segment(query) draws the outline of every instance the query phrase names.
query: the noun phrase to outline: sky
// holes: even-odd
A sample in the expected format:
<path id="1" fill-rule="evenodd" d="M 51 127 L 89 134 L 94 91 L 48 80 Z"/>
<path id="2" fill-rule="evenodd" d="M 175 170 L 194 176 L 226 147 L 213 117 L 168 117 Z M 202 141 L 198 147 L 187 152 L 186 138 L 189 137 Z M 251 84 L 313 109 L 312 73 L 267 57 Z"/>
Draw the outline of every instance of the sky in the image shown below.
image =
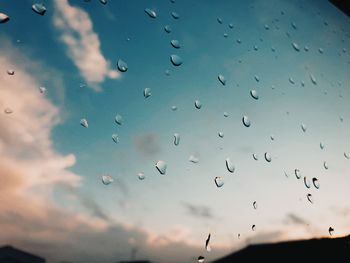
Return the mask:
<path id="1" fill-rule="evenodd" d="M 11 18 L 0 26 L 0 245 L 10 244 L 45 257 L 49 263 L 70 262 L 114 262 L 133 259 L 147 259 L 153 262 L 195 262 L 200 254 L 209 262 L 253 243 L 271 242 L 329 236 L 328 227 L 335 228 L 332 237 L 348 235 L 350 227 L 350 138 L 350 35 L 349 18 L 327 1 L 227 1 L 163 0 L 125 1 L 109 0 L 105 5 L 97 0 L 62 0 L 42 1 L 47 10 L 43 16 L 32 10 L 33 1 L 0 0 L 0 12 Z M 155 165 L 161 159 L 167 167 L 164 175 L 160 174 Z M 183 64 L 175 67 L 170 60 L 171 55 L 179 55 Z M 123 72 L 117 68 L 118 59 L 127 62 L 127 71 Z M 114 181 L 107 186 L 101 181 L 104 175 L 110 175 Z M 204 242 L 211 233 L 211 252 L 206 251 Z M 234 168 L 234 173 L 228 171 L 225 161 L 228 157 Z M 173 48 L 170 40 L 178 40 L 181 48 Z M 246 127 L 242 121 L 243 115 L 249 118 L 250 126 Z M 157 13 L 154 19 L 145 12 L 147 8 Z M 123 119 L 121 126 L 114 121 L 118 113 Z M 219 188 L 215 183 L 216 176 L 225 183 Z M 179 145 L 174 144 L 174 133 L 180 136 Z M 88 128 L 79 124 L 82 119 L 87 119 Z M 312 183 L 313 177 L 318 179 L 319 190 Z M 144 91 L 151 88 L 151 95 L 145 99 Z M 257 100 L 250 94 L 253 89 L 259 95 Z M 118 134 L 118 143 L 113 142 L 112 134 Z M 195 100 L 201 101 L 201 109 L 195 107 Z M 225 78 L 224 85 L 218 79 L 219 74 Z M 144 173 L 145 180 L 138 179 L 139 173 Z M 304 185 L 304 176 L 309 184 L 310 189 Z M 270 161 L 265 160 L 265 152 L 271 157 Z M 199 162 L 190 162 L 191 156 Z"/>

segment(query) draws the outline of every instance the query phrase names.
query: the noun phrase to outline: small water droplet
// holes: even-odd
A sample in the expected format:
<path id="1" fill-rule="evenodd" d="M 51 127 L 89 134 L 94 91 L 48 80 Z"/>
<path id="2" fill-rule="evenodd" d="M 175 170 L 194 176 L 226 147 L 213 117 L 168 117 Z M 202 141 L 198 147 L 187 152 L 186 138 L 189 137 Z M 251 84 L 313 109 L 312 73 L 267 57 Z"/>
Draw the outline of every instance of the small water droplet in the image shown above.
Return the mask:
<path id="1" fill-rule="evenodd" d="M 226 80 L 224 76 L 220 74 L 218 76 L 218 80 L 220 81 L 222 85 L 226 85 Z"/>
<path id="2" fill-rule="evenodd" d="M 256 51 L 258 51 L 258 46 L 256 45 L 254 45 L 253 49 Z"/>
<path id="3" fill-rule="evenodd" d="M 264 156 L 266 161 L 269 162 L 271 162 L 272 159 L 269 153 L 267 152 L 265 152 Z"/>
<path id="4" fill-rule="evenodd" d="M 107 3 L 107 0 L 100 0 L 100 3 L 104 5 L 108 4 Z"/>
<path id="5" fill-rule="evenodd" d="M 181 46 L 179 41 L 177 40 L 171 40 L 170 42 L 173 47 L 177 49 L 179 49 Z"/>
<path id="6" fill-rule="evenodd" d="M 203 256 L 199 256 L 198 258 L 198 262 L 201 263 L 203 263 L 205 261 L 205 257 Z"/>
<path id="7" fill-rule="evenodd" d="M 296 23 L 294 22 L 292 22 L 291 25 L 296 31 L 297 28 Z"/>
<path id="8" fill-rule="evenodd" d="M 253 155 L 253 159 L 257 161 L 258 159 L 258 155 L 254 153 L 253 153 L 252 157 Z"/>
<path id="9" fill-rule="evenodd" d="M 228 117 L 230 115 L 226 112 L 223 113 L 224 117 Z"/>
<path id="10" fill-rule="evenodd" d="M 118 125 L 122 125 L 123 121 L 123 117 L 119 114 L 118 113 L 115 117 L 115 121 Z"/>
<path id="11" fill-rule="evenodd" d="M 321 141 L 320 146 L 320 148 L 323 150 L 325 146 Z"/>
<path id="12" fill-rule="evenodd" d="M 152 18 L 156 18 L 157 15 L 155 11 L 151 9 L 147 8 L 144 10 L 147 15 Z"/>
<path id="13" fill-rule="evenodd" d="M 253 208 L 256 209 L 257 209 L 257 202 L 255 200 L 253 203 Z"/>
<path id="14" fill-rule="evenodd" d="M 328 230 L 330 235 L 331 236 L 332 236 L 334 232 L 334 229 L 331 227 L 330 226 Z"/>
<path id="15" fill-rule="evenodd" d="M 227 35 L 229 34 L 225 33 L 222 35 L 226 38 L 229 36 Z"/>
<path id="16" fill-rule="evenodd" d="M 220 24 L 224 23 L 223 22 L 221 18 L 217 18 L 217 22 Z"/>
<path id="17" fill-rule="evenodd" d="M 300 50 L 300 48 L 298 44 L 294 42 L 293 41 L 292 45 L 295 50 L 299 52 Z"/>
<path id="18" fill-rule="evenodd" d="M 317 85 L 317 81 L 313 74 L 310 73 L 310 79 L 312 83 L 312 84 Z"/>
<path id="19" fill-rule="evenodd" d="M 120 59 L 119 59 L 117 63 L 117 67 L 119 71 L 124 72 L 126 72 L 128 70 L 128 66 L 127 63 Z"/>
<path id="20" fill-rule="evenodd" d="M 295 84 L 295 82 L 293 78 L 291 77 L 290 76 L 289 81 L 291 84 Z"/>
<path id="21" fill-rule="evenodd" d="M 308 201 L 311 203 L 313 203 L 313 199 L 312 194 L 308 193 L 307 196 Z"/>
<path id="22" fill-rule="evenodd" d="M 151 96 L 151 89 L 149 88 L 145 88 L 143 92 L 144 97 L 147 98 Z"/>
<path id="23" fill-rule="evenodd" d="M 235 26 L 231 23 L 229 25 L 230 30 L 231 29 Z"/>
<path id="24" fill-rule="evenodd" d="M 302 131 L 305 132 L 306 132 L 307 129 L 305 124 L 302 123 L 301 126 Z"/>
<path id="25" fill-rule="evenodd" d="M 195 100 L 195 104 L 194 102 L 196 108 L 199 109 L 201 109 L 202 105 L 200 101 L 199 100 Z"/>
<path id="26" fill-rule="evenodd" d="M 170 59 L 171 63 L 175 66 L 180 66 L 183 62 L 182 58 L 179 56 L 175 54 L 174 54 L 170 56 Z"/>
<path id="27" fill-rule="evenodd" d="M 258 92 L 255 90 L 251 90 L 250 93 L 251 97 L 255 99 L 256 100 L 260 99 L 259 98 Z"/>
<path id="28" fill-rule="evenodd" d="M 13 110 L 10 108 L 5 108 L 4 111 L 5 114 L 9 114 L 13 113 Z"/>
<path id="29" fill-rule="evenodd" d="M 310 188 L 311 186 L 310 182 L 308 181 L 306 176 L 304 176 L 304 184 L 306 188 Z"/>
<path id="30" fill-rule="evenodd" d="M 312 180 L 313 184 L 316 189 L 319 189 L 320 188 L 320 184 L 318 179 L 314 177 Z"/>
<path id="31" fill-rule="evenodd" d="M 5 23 L 9 21 L 10 20 L 9 16 L 4 13 L 0 13 L 0 23 Z"/>
<path id="32" fill-rule="evenodd" d="M 295 169 L 294 172 L 297 179 L 300 179 L 301 177 L 301 173 L 299 169 Z"/>
<path id="33" fill-rule="evenodd" d="M 321 48 L 318 49 L 318 50 L 320 54 L 323 54 L 324 50 Z"/>
<path id="34" fill-rule="evenodd" d="M 174 133 L 174 144 L 175 146 L 179 145 L 180 139 L 180 135 L 178 133 Z"/>
<path id="35" fill-rule="evenodd" d="M 145 178 L 145 176 L 143 172 L 139 172 L 141 173 L 138 173 L 138 179 L 140 180 L 144 180 Z"/>
<path id="36" fill-rule="evenodd" d="M 155 164 L 157 165 L 155 165 L 157 170 L 158 170 L 161 175 L 165 175 L 167 167 L 167 165 L 164 161 L 160 160 Z"/>
<path id="37" fill-rule="evenodd" d="M 32 10 L 36 13 L 43 16 L 44 15 L 46 11 L 46 7 L 41 3 L 37 3 L 32 5 Z"/>
<path id="38" fill-rule="evenodd" d="M 344 156 L 346 159 L 350 159 L 350 155 L 348 153 L 344 152 Z"/>
<path id="39" fill-rule="evenodd" d="M 224 133 L 222 132 L 218 132 L 218 136 L 221 138 L 225 137 L 224 136 Z"/>
<path id="40" fill-rule="evenodd" d="M 86 128 L 88 128 L 88 121 L 84 118 L 80 120 L 80 125 Z"/>
<path id="41" fill-rule="evenodd" d="M 112 183 L 114 180 L 112 177 L 113 176 L 107 175 L 102 175 L 102 182 L 104 185 L 108 185 Z"/>
<path id="42" fill-rule="evenodd" d="M 190 155 L 189 160 L 190 162 L 194 163 L 198 163 L 199 161 L 199 159 L 193 155 Z"/>
<path id="43" fill-rule="evenodd" d="M 166 76 L 170 76 L 170 70 L 166 69 L 168 70 L 165 70 L 165 74 Z"/>
<path id="44" fill-rule="evenodd" d="M 180 17 L 178 13 L 176 12 L 171 12 L 171 16 L 175 19 L 179 19 Z"/>
<path id="45" fill-rule="evenodd" d="M 329 167 L 328 166 L 327 162 L 325 161 L 324 160 L 323 165 L 326 170 L 328 170 Z"/>
<path id="46" fill-rule="evenodd" d="M 251 228 L 252 228 L 252 231 L 255 231 L 256 227 L 256 225 L 254 223 Z"/>
<path id="47" fill-rule="evenodd" d="M 304 49 L 307 53 L 309 51 L 309 47 L 307 46 L 305 46 Z"/>
<path id="48" fill-rule="evenodd" d="M 274 135 L 270 135 L 270 138 L 273 142 L 275 139 Z"/>
<path id="49" fill-rule="evenodd" d="M 39 92 L 42 94 L 46 92 L 46 88 L 44 87 L 39 87 Z"/>
<path id="50" fill-rule="evenodd" d="M 210 252 L 211 251 L 210 242 L 211 234 L 209 233 L 207 238 L 205 242 L 205 248 L 207 252 Z"/>
<path id="51" fill-rule="evenodd" d="M 216 176 L 214 180 L 216 185 L 218 188 L 219 188 L 223 186 L 224 184 L 223 178 L 218 176 L 217 177 Z"/>
<path id="52" fill-rule="evenodd" d="M 240 235 L 241 236 L 239 232 L 238 234 L 238 239 L 240 239 Z"/>
<path id="53" fill-rule="evenodd" d="M 240 43 L 242 42 L 241 39 L 237 39 L 236 41 L 238 44 L 242 44 Z"/>
<path id="54" fill-rule="evenodd" d="M 114 133 L 113 135 L 112 133 L 112 139 L 115 143 L 119 143 L 119 138 L 118 134 Z"/>
<path id="55" fill-rule="evenodd" d="M 269 25 L 265 24 L 264 26 L 265 30 L 269 30 Z"/>
<path id="56" fill-rule="evenodd" d="M 168 25 L 167 24 L 164 28 L 165 32 L 170 33 L 171 33 L 172 30 L 170 26 Z"/>
<path id="57" fill-rule="evenodd" d="M 248 117 L 249 116 L 245 116 L 245 114 L 242 119 L 242 121 L 245 127 L 250 127 L 251 123 Z"/>
<path id="58" fill-rule="evenodd" d="M 260 80 L 259 76 L 255 75 L 254 78 L 256 81 L 257 82 L 261 81 Z"/>
<path id="59" fill-rule="evenodd" d="M 228 158 L 227 157 L 225 161 L 226 163 L 226 167 L 229 172 L 232 173 L 235 171 L 235 167 L 231 160 Z"/>
<path id="60" fill-rule="evenodd" d="M 176 111 L 177 110 L 177 106 L 173 105 L 171 108 L 172 111 Z"/>
<path id="61" fill-rule="evenodd" d="M 8 75 L 14 75 L 15 73 L 16 72 L 12 69 L 8 69 L 7 72 Z"/>

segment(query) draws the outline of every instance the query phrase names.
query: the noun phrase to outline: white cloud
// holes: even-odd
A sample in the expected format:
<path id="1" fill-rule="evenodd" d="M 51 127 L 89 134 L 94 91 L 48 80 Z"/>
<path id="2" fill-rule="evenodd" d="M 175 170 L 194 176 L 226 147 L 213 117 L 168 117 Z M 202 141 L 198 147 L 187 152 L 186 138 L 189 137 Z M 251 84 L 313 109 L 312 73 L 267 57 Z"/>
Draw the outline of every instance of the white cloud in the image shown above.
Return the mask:
<path id="1" fill-rule="evenodd" d="M 108 62 L 101 52 L 100 45 L 100 41 L 97 34 L 93 30 L 92 22 L 88 14 L 83 10 L 77 7 L 74 7 L 69 4 L 67 0 L 56 0 L 55 4 L 54 25 L 62 32 L 61 39 L 68 47 L 68 54 L 78 68 L 81 74 L 90 85 L 90 86 L 99 91 L 99 84 L 103 82 L 106 78 L 117 79 L 120 75 L 118 71 L 111 69 L 109 60 Z"/>

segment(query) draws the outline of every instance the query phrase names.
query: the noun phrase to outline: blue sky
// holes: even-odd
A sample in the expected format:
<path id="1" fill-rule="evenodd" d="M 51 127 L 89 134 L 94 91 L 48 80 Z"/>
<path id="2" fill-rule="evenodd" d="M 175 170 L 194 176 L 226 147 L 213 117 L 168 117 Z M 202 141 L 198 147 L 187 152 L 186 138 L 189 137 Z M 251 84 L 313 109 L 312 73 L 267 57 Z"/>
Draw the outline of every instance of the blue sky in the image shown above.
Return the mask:
<path id="1" fill-rule="evenodd" d="M 19 204 L 10 208 L 10 201 L 4 202 L 2 210 L 17 216 L 19 225 L 29 225 L 28 229 L 5 235 L 0 240 L 3 244 L 11 242 L 45 255 L 52 262 L 71 260 L 94 261 L 80 252 L 85 249 L 99 256 L 100 262 L 110 262 L 116 259 L 130 259 L 129 248 L 138 247 L 136 258 L 148 258 L 157 262 L 184 262 L 203 254 L 209 261 L 251 243 L 328 236 L 328 227 L 333 226 L 336 236 L 348 235 L 350 210 L 348 193 L 350 162 L 343 153 L 350 154 L 349 131 L 350 127 L 349 80 L 349 18 L 326 1 L 183 1 L 110 1 L 104 6 L 98 1 L 44 1 L 47 11 L 43 17 L 31 11 L 32 0 L 17 2 L 1 0 L 0 11 L 10 17 L 9 22 L 0 25 L 1 61 L 1 107 L 14 109 L 12 114 L 2 114 L 1 153 L 7 153 L 0 162 L 26 183 L 9 185 L 7 189 Z M 303 183 L 303 176 L 319 179 L 321 189 L 306 188 Z M 167 163 L 166 175 L 160 175 L 154 166 L 159 159 Z M 18 212 L 26 199 L 38 202 L 31 210 Z M 212 233 L 212 252 L 206 252 L 203 247 L 208 232 Z M 178 54 L 184 63 L 176 68 L 170 61 L 171 54 Z M 224 165 L 227 157 L 235 164 L 235 173 L 229 173 Z M 119 72 L 116 65 L 120 58 L 128 64 L 127 72 Z M 101 175 L 110 174 L 115 181 L 107 186 L 102 184 Z M 213 181 L 216 176 L 223 177 L 224 186 L 218 189 Z M 67 247 L 72 236 L 85 244 Z M 249 117 L 252 126 L 246 128 L 241 122 L 244 115 Z M 145 12 L 145 7 L 154 10 L 158 16 L 152 19 Z M 174 49 L 169 42 L 174 39 L 180 41 L 181 49 Z M 117 113 L 125 120 L 119 126 L 113 121 Z M 12 227 L 16 224 L 3 219 L 0 223 L 3 227 Z M 174 146 L 174 133 L 180 133 L 180 145 Z M 84 128 L 79 123 L 82 118 L 87 118 L 90 127 Z M 152 95 L 145 100 L 142 92 L 150 87 Z M 226 78 L 226 86 L 222 85 L 217 78 L 220 73 Z M 295 169 L 301 170 L 302 178 L 298 181 L 293 173 Z M 44 239 L 53 249 L 39 249 Z M 258 91 L 259 100 L 250 97 L 250 90 Z M 200 159 L 197 164 L 188 161 L 191 154 Z M 119 143 L 115 144 L 111 137 L 114 132 L 119 135 Z M 195 109 L 194 100 L 201 100 L 202 109 Z M 271 154 L 272 162 L 264 161 L 264 152 Z M 45 207 L 46 219 L 35 212 Z M 10 77 L 5 71 L 12 67 L 16 73 Z M 39 94 L 38 86 L 46 87 L 47 93 Z M 314 200 L 313 205 L 305 198 L 310 192 Z M 112 242 L 123 247 L 114 253 Z M 173 10 L 181 16 L 178 20 L 170 16 Z M 146 178 L 141 181 L 136 175 L 142 171 Z M 61 248 L 64 256 L 55 253 L 54 248 Z M 165 24 L 171 27 L 171 33 L 164 32 Z M 56 240 L 57 228 L 61 229 L 60 238 Z M 293 48 L 292 43 L 298 43 L 299 52 Z M 75 224 L 86 228 L 83 232 L 76 228 Z M 253 209 L 253 201 L 258 202 L 258 209 Z M 68 227 L 62 218 L 73 222 Z M 101 247 L 92 245 L 101 239 Z M 259 156 L 256 162 L 252 156 L 253 152 Z M 224 137 L 220 138 L 217 132 L 224 132 Z M 302 131 L 301 124 L 305 124 L 306 132 Z M 31 167 L 28 175 L 24 167 Z M 37 230 L 38 225 L 47 235 Z M 250 230 L 255 223 L 256 231 Z"/>

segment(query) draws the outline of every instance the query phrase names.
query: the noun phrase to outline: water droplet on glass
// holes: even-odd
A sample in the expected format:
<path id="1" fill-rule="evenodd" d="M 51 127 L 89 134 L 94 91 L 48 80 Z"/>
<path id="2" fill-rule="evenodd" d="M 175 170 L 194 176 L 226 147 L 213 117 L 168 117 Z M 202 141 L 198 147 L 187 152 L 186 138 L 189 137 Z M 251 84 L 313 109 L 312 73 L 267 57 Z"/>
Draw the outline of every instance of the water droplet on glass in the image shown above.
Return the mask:
<path id="1" fill-rule="evenodd" d="M 269 25 L 265 24 L 264 26 L 265 30 L 269 30 Z"/>
<path id="2" fill-rule="evenodd" d="M 231 23 L 229 25 L 230 30 L 231 29 L 235 26 Z"/>
<path id="3" fill-rule="evenodd" d="M 165 74 L 166 76 L 170 76 L 170 70 L 165 70 Z"/>
<path id="4" fill-rule="evenodd" d="M 306 132 L 307 129 L 305 124 L 301 124 L 301 128 L 303 132 Z"/>
<path id="5" fill-rule="evenodd" d="M 190 155 L 189 160 L 190 162 L 194 163 L 198 163 L 199 161 L 199 159 L 193 155 Z"/>
<path id="6" fill-rule="evenodd" d="M 128 70 L 128 66 L 127 63 L 120 59 L 119 59 L 117 63 L 117 67 L 119 71 L 124 72 L 126 72 Z"/>
<path id="7" fill-rule="evenodd" d="M 255 231 L 256 227 L 256 225 L 254 223 L 251 228 L 252 228 L 252 231 Z"/>
<path id="8" fill-rule="evenodd" d="M 291 25 L 296 31 L 297 28 L 296 23 L 294 22 L 292 22 Z"/>
<path id="9" fill-rule="evenodd" d="M 119 114 L 118 113 L 115 117 L 115 121 L 118 125 L 122 125 L 123 121 L 123 117 Z"/>
<path id="10" fill-rule="evenodd" d="M 46 88 L 44 87 L 39 87 L 39 92 L 43 94 L 44 93 L 46 92 Z"/>
<path id="11" fill-rule="evenodd" d="M 203 263 L 205 260 L 204 256 L 199 256 L 198 258 L 198 262 L 201 263 Z"/>
<path id="12" fill-rule="evenodd" d="M 297 179 L 300 179 L 301 177 L 301 173 L 299 169 L 295 169 L 294 172 Z"/>
<path id="13" fill-rule="evenodd" d="M 114 133 L 113 135 L 112 133 L 112 139 L 115 143 L 119 143 L 119 138 L 118 134 Z"/>
<path id="14" fill-rule="evenodd" d="M 275 138 L 274 135 L 270 135 L 270 138 L 273 142 Z"/>
<path id="15" fill-rule="evenodd" d="M 257 202 L 255 200 L 253 203 L 253 208 L 256 209 L 257 209 Z"/>
<path id="16" fill-rule="evenodd" d="M 106 5 L 107 4 L 107 0 L 100 0 L 100 3 Z"/>
<path id="17" fill-rule="evenodd" d="M 223 178 L 221 177 L 217 177 L 219 176 L 215 177 L 214 181 L 215 181 L 216 186 L 219 188 L 223 186 L 224 184 Z"/>
<path id="18" fill-rule="evenodd" d="M 171 108 L 172 111 L 176 111 L 177 110 L 177 106 L 173 105 Z"/>
<path id="19" fill-rule="evenodd" d="M 220 24 L 224 23 L 223 22 L 221 18 L 217 18 L 218 23 Z"/>
<path id="20" fill-rule="evenodd" d="M 228 117 L 230 115 L 226 112 L 223 113 L 224 117 Z"/>
<path id="21" fill-rule="evenodd" d="M 293 41 L 292 45 L 295 50 L 299 52 L 300 50 L 300 48 L 298 44 L 294 42 Z"/>
<path id="22" fill-rule="evenodd" d="M 253 159 L 257 161 L 258 159 L 258 155 L 254 153 L 253 153 L 252 157 L 253 155 Z"/>
<path id="23" fill-rule="evenodd" d="M 313 203 L 313 199 L 312 194 L 308 193 L 307 196 L 308 201 L 311 203 Z"/>
<path id="24" fill-rule="evenodd" d="M 174 144 L 175 146 L 179 145 L 180 139 L 180 135 L 178 133 L 174 133 Z"/>
<path id="25" fill-rule="evenodd" d="M 80 120 L 80 125 L 86 128 L 88 128 L 88 123 L 86 119 L 84 118 Z"/>
<path id="26" fill-rule="evenodd" d="M 330 226 L 328 230 L 330 235 L 331 236 L 332 236 L 334 232 L 334 229 L 331 227 Z"/>
<path id="27" fill-rule="evenodd" d="M 316 189 L 319 189 L 320 188 L 320 184 L 318 179 L 314 177 L 312 180 L 313 184 Z"/>
<path id="28" fill-rule="evenodd" d="M 174 54 L 170 56 L 170 59 L 171 63 L 175 66 L 180 66 L 183 62 L 182 58 L 179 56 Z"/>
<path id="29" fill-rule="evenodd" d="M 255 75 L 254 78 L 256 81 L 257 82 L 261 81 L 260 80 L 259 76 Z"/>
<path id="30" fill-rule="evenodd" d="M 345 158 L 350 159 L 350 155 L 348 153 L 344 152 L 344 156 Z"/>
<path id="31" fill-rule="evenodd" d="M 226 167 L 229 172 L 233 173 L 235 171 L 235 167 L 231 160 L 228 158 L 227 157 L 225 161 L 226 163 Z"/>
<path id="32" fill-rule="evenodd" d="M 256 90 L 251 90 L 250 93 L 251 97 L 255 99 L 256 100 L 260 99 L 259 98 L 259 96 Z"/>
<path id="33" fill-rule="evenodd" d="M 194 102 L 196 108 L 199 109 L 203 106 L 202 105 L 200 101 L 199 100 L 195 100 L 195 104 Z"/>
<path id="34" fill-rule="evenodd" d="M 113 176 L 107 175 L 102 175 L 102 182 L 104 185 L 108 185 L 112 183 L 114 180 L 112 177 Z"/>
<path id="35" fill-rule="evenodd" d="M 160 160 L 155 164 L 157 165 L 155 165 L 160 174 L 165 175 L 167 167 L 167 165 L 164 161 Z"/>
<path id="36" fill-rule="evenodd" d="M 320 54 L 324 54 L 322 53 L 324 52 L 322 48 L 319 48 L 318 50 Z"/>
<path id="37" fill-rule="evenodd" d="M 225 33 L 222 35 L 226 38 L 229 36 L 227 35 L 229 34 Z"/>
<path id="38" fill-rule="evenodd" d="M 311 186 L 309 181 L 308 181 L 306 176 L 304 176 L 304 184 L 306 188 L 310 188 Z"/>
<path id="39" fill-rule="evenodd" d="M 155 11 L 151 9 L 147 8 L 144 10 L 147 15 L 152 18 L 156 18 L 156 16 L 157 16 Z"/>
<path id="40" fill-rule="evenodd" d="M 8 75 L 14 75 L 15 73 L 16 72 L 12 69 L 8 69 L 7 72 Z"/>
<path id="41" fill-rule="evenodd" d="M 290 76 L 289 81 L 291 84 L 295 84 L 295 82 L 293 78 L 291 77 Z"/>
<path id="42" fill-rule="evenodd" d="M 256 51 L 258 51 L 258 46 L 256 45 L 254 45 L 253 49 Z"/>
<path id="43" fill-rule="evenodd" d="M 4 111 L 5 114 L 9 114 L 13 113 L 13 110 L 9 108 L 5 108 Z"/>
<path id="44" fill-rule="evenodd" d="M 272 160 L 270 154 L 266 152 L 265 152 L 264 156 L 266 161 L 268 162 L 272 162 L 270 161 Z"/>
<path id="45" fill-rule="evenodd" d="M 167 24 L 164 28 L 165 32 L 170 33 L 171 33 L 172 30 L 170 26 L 168 25 Z"/>
<path id="46" fill-rule="evenodd" d="M 36 13 L 40 15 L 44 15 L 46 11 L 46 7 L 41 3 L 37 3 L 32 5 L 32 10 Z"/>
<path id="47" fill-rule="evenodd" d="M 250 127 L 251 124 L 249 118 L 248 117 L 244 115 L 242 119 L 242 121 L 245 127 Z"/>
<path id="48" fill-rule="evenodd" d="M 224 136 L 224 133 L 222 132 L 218 132 L 218 136 L 221 138 L 225 137 Z"/>
<path id="49" fill-rule="evenodd" d="M 211 251 L 210 242 L 211 234 L 209 233 L 207 238 L 205 242 L 205 248 L 207 252 L 210 252 Z"/>
<path id="50" fill-rule="evenodd" d="M 5 23 L 9 21 L 10 20 L 9 16 L 3 13 L 0 13 L 0 23 Z"/>
<path id="51" fill-rule="evenodd" d="M 171 12 L 171 16 L 175 19 L 179 19 L 180 18 L 179 14 L 175 12 Z"/>
<path id="52" fill-rule="evenodd" d="M 321 141 L 320 146 L 320 148 L 323 150 L 325 146 Z"/>
<path id="53" fill-rule="evenodd" d="M 173 47 L 177 49 L 179 49 L 181 46 L 179 41 L 177 40 L 171 40 L 170 42 Z"/>
<path id="54" fill-rule="evenodd" d="M 242 42 L 241 39 L 237 39 L 236 41 L 238 44 L 242 44 L 240 43 Z"/>
<path id="55" fill-rule="evenodd" d="M 325 161 L 324 160 L 323 165 L 326 170 L 328 170 L 329 167 L 328 166 L 327 162 Z"/>
<path id="56" fill-rule="evenodd" d="M 310 73 L 310 78 L 311 82 L 315 85 L 317 85 L 317 81 L 313 74 Z"/>
<path id="57" fill-rule="evenodd" d="M 149 88 L 145 88 L 143 92 L 144 97 L 147 98 L 151 96 L 151 89 Z"/>
<path id="58" fill-rule="evenodd" d="M 226 80 L 224 76 L 220 74 L 218 76 L 218 80 L 220 81 L 222 85 L 226 85 Z"/>
<path id="59" fill-rule="evenodd" d="M 145 178 L 145 176 L 143 172 L 139 172 L 141 173 L 138 173 L 138 179 L 140 180 L 144 180 Z"/>

